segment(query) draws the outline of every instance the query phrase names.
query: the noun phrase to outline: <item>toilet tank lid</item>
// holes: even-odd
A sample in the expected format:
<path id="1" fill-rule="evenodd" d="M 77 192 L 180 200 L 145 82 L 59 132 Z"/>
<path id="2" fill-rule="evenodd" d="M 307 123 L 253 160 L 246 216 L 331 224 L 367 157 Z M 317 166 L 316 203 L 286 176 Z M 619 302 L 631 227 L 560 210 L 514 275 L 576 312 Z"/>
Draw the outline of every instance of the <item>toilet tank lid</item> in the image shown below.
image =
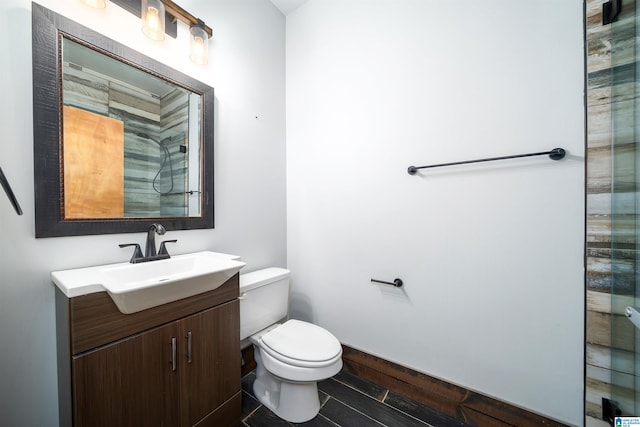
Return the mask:
<path id="1" fill-rule="evenodd" d="M 264 285 L 270 283 L 290 277 L 290 271 L 284 268 L 275 267 L 271 267 L 239 275 L 239 284 L 240 292 L 245 292 Z"/>

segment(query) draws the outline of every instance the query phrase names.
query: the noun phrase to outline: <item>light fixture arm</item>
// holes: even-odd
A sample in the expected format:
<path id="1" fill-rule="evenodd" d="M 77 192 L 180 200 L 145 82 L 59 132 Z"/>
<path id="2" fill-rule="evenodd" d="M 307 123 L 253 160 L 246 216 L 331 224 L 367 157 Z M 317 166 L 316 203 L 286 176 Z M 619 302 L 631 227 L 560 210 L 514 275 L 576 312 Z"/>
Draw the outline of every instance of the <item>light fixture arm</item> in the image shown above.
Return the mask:
<path id="1" fill-rule="evenodd" d="M 166 12 L 173 16 L 177 19 L 186 24 L 190 27 L 195 26 L 200 26 L 200 22 L 202 24 L 201 26 L 208 35 L 210 39 L 212 37 L 213 33 L 212 29 L 204 24 L 204 22 L 194 16 L 172 1 L 170 0 L 161 0 L 165 6 Z"/>

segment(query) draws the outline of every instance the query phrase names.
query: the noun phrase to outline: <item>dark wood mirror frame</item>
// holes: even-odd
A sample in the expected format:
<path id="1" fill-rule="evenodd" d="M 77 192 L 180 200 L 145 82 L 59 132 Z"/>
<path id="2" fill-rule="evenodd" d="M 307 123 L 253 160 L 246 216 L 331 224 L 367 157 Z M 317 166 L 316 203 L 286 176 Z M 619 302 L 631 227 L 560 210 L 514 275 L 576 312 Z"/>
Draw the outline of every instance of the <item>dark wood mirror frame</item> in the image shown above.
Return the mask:
<path id="1" fill-rule="evenodd" d="M 167 230 L 214 228 L 213 177 L 214 91 L 211 87 L 135 51 L 35 3 L 32 4 L 33 94 L 35 212 L 35 237 L 47 237 L 145 232 L 152 223 L 161 222 Z M 62 104 L 60 58 L 60 33 L 66 34 L 135 67 L 184 87 L 202 96 L 201 148 L 202 216 L 190 217 L 132 218 L 101 220 L 63 220 L 61 204 L 62 199 L 61 178 L 63 163 L 61 152 L 61 112 Z"/>

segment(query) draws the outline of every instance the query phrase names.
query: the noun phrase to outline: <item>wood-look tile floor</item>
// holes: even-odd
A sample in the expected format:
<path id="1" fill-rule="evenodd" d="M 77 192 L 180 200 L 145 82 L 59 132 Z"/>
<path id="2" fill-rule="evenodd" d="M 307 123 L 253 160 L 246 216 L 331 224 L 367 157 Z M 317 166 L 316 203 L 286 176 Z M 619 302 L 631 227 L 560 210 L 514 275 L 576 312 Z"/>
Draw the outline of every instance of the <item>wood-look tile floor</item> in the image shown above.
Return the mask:
<path id="1" fill-rule="evenodd" d="M 320 413 L 313 419 L 305 423 L 293 424 L 280 419 L 256 400 L 253 393 L 254 371 L 247 374 L 242 381 L 242 426 L 255 427 L 289 427 L 293 426 L 316 427 L 379 427 L 383 426 L 394 427 L 466 427 L 465 423 L 433 410 L 419 403 L 348 373 L 342 371 L 334 377 L 317 383 L 321 405 Z"/>

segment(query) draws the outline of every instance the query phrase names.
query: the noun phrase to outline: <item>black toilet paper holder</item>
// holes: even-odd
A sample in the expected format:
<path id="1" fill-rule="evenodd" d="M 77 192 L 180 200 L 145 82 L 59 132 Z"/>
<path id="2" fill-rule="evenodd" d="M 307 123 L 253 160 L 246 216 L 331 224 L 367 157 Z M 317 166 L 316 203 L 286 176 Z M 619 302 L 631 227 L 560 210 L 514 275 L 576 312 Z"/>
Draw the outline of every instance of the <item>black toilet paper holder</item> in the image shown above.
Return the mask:
<path id="1" fill-rule="evenodd" d="M 398 288 L 403 286 L 403 282 L 400 278 L 396 278 L 391 282 L 374 279 L 372 277 L 371 282 L 379 283 L 392 286 Z"/>

